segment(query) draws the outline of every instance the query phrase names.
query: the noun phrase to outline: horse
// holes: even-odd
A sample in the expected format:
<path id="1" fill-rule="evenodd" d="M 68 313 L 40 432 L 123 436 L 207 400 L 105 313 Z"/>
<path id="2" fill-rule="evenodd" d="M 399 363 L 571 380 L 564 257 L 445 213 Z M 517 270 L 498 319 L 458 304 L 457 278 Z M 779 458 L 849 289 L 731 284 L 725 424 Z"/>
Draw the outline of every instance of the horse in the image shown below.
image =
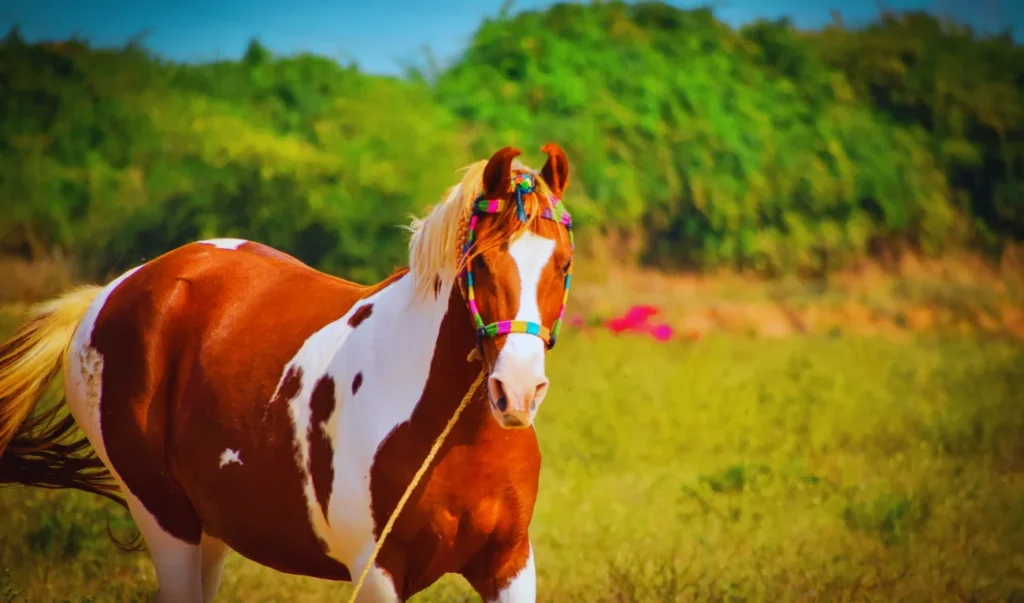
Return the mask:
<path id="1" fill-rule="evenodd" d="M 561 201 L 569 181 L 569 165 L 563 150 L 551 142 L 541 148 L 548 158 L 539 172 L 520 162 L 521 151 L 508 146 L 464 168 L 464 175 L 424 217 L 410 220 L 409 264 L 377 284 L 363 285 L 320 272 L 284 252 L 243 238 L 193 241 L 133 268 L 103 286 L 83 285 L 39 305 L 0 350 L 0 483 L 83 490 L 111 498 L 128 509 L 149 552 L 158 579 L 157 602 L 214 601 L 228 550 L 276 571 L 338 581 L 352 581 L 352 571 L 368 568 L 359 601 L 404 601 L 448 573 L 460 574 L 485 601 L 524 602 L 536 600 L 536 569 L 529 531 L 538 490 L 541 459 L 533 420 L 550 387 L 544 364 L 562 323 L 573 259 L 572 220 Z M 368 564 L 386 522 L 424 458 L 463 397 L 471 400 L 405 505 L 372 565 Z M 38 402 L 60 373 L 65 397 L 50 408 Z M 486 375 L 485 386 L 469 391 L 477 375 Z"/>

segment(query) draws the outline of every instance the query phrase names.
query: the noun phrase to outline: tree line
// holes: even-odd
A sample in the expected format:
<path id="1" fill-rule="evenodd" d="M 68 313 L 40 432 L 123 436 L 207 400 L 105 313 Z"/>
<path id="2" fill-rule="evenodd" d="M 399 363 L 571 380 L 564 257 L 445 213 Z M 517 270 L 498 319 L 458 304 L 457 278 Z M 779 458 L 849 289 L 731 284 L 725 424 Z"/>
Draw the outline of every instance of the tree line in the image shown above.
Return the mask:
<path id="1" fill-rule="evenodd" d="M 454 169 L 510 144 L 533 156 L 550 139 L 565 147 L 575 170 L 568 204 L 585 234 L 624 233 L 641 243 L 641 261 L 664 267 L 730 268 L 763 272 L 826 271 L 886 249 L 935 254 L 966 247 L 993 254 L 1024 235 L 1024 52 L 1009 33 L 987 37 L 923 13 L 887 13 L 856 29 L 836 22 L 820 31 L 801 31 L 785 20 L 760 21 L 737 30 L 717 20 L 708 9 L 682 10 L 660 3 L 561 4 L 484 21 L 459 59 L 437 72 L 411 68 L 401 77 L 375 76 L 315 55 L 275 56 L 255 40 L 241 59 L 190 65 L 166 61 L 133 42 L 121 48 L 93 48 L 81 40 L 29 44 L 13 29 L 0 43 L 0 252 L 35 257 L 60 252 L 72 255 L 88 276 L 107 274 L 201 237 L 235 236 L 261 240 L 325 270 L 360 280 L 377 279 L 405 261 L 406 234 L 401 227 L 458 179 Z"/>

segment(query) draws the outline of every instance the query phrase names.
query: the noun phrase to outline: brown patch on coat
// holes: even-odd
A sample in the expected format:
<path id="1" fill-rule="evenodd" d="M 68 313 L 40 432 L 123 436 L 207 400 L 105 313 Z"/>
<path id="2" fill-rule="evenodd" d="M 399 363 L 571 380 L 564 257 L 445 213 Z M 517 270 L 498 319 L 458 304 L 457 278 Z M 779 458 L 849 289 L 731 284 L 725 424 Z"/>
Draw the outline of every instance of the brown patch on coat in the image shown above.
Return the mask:
<path id="1" fill-rule="evenodd" d="M 377 561 L 393 578 L 400 597 L 409 598 L 449 572 L 460 572 L 485 600 L 492 600 L 524 566 L 529 549 L 528 531 L 538 487 L 540 454 L 534 430 L 503 430 L 490 415 L 484 388 L 480 388 L 441 448 L 428 473 L 413 492 L 381 550 Z M 476 341 L 471 319 L 458 288 L 452 288 L 447 314 L 443 319 L 426 387 L 409 421 L 398 426 L 381 445 L 371 471 L 372 508 L 377 538 L 415 472 L 480 370 L 480 361 L 466 362 L 466 358 Z"/>
<path id="2" fill-rule="evenodd" d="M 355 395 L 361 387 L 363 380 L 363 373 L 358 371 L 353 380 L 351 388 L 352 390 L 352 394 Z"/>
<path id="3" fill-rule="evenodd" d="M 321 273 L 258 244 L 248 243 L 230 253 L 199 242 L 178 248 L 148 263 L 112 293 L 97 320 L 92 343 L 104 359 L 100 415 L 104 441 L 113 467 L 165 531 L 184 541 L 198 544 L 202 531 L 218 538 L 245 557 L 279 571 L 337 580 L 350 580 L 349 568 L 326 555 L 325 547 L 311 527 L 303 488 L 305 468 L 296 464 L 295 440 L 309 437 L 308 433 L 296 434 L 289 413 L 289 403 L 313 392 L 302 390 L 302 366 L 288 366 L 304 342 L 318 330 L 346 315 L 355 304 L 399 279 L 405 270 L 372 287 L 361 286 Z M 229 441 L 232 448 L 245 450 L 245 464 L 232 472 L 221 471 L 217 460 Z M 314 468 L 314 479 L 319 482 L 324 472 Z"/>
<path id="4" fill-rule="evenodd" d="M 335 384 L 332 378 L 325 375 L 316 383 L 310 400 L 311 414 L 308 435 L 310 443 L 309 471 L 312 479 L 316 498 L 325 517 L 328 515 L 328 504 L 333 482 L 333 447 L 324 430 L 327 422 L 335 410 Z"/>
<path id="5" fill-rule="evenodd" d="M 301 387 L 301 383 L 303 372 L 301 368 L 294 366 L 289 366 L 287 371 L 278 389 L 271 402 L 271 405 L 278 405 L 287 404 L 297 396 Z"/>
<path id="6" fill-rule="evenodd" d="M 351 328 L 356 328 L 364 321 L 371 316 L 373 306 L 370 302 L 362 305 L 353 313 L 348 322 Z"/>

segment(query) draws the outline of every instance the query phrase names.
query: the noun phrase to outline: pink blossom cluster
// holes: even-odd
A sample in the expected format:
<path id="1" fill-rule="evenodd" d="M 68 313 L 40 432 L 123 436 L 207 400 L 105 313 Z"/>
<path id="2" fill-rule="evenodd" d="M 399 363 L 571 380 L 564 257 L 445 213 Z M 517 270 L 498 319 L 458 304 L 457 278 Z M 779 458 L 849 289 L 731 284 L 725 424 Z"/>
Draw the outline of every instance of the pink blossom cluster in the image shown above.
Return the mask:
<path id="1" fill-rule="evenodd" d="M 602 325 L 611 332 L 616 334 L 627 333 L 634 333 L 646 335 L 661 343 L 674 338 L 675 330 L 669 324 L 658 322 L 652 322 L 652 318 L 659 314 L 659 309 L 649 305 L 634 305 L 627 310 L 625 314 L 605 320 Z M 577 316 L 570 323 L 575 327 L 580 328 L 585 326 L 585 321 L 581 316 Z"/>

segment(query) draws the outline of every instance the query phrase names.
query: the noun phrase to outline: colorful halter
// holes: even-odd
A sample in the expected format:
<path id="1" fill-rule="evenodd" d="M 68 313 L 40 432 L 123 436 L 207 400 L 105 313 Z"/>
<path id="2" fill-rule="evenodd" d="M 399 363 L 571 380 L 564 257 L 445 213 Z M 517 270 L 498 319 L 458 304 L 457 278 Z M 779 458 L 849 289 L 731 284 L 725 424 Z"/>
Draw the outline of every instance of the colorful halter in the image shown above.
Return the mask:
<path id="1" fill-rule="evenodd" d="M 512 333 L 524 333 L 538 336 L 546 342 L 548 349 L 554 348 L 560 329 L 569 293 L 571 277 L 571 263 L 564 282 L 564 295 L 558 315 L 551 329 L 535 322 L 508 320 L 485 324 L 476 305 L 471 262 L 467 262 L 465 271 L 468 305 L 477 328 L 478 344 L 482 344 L 483 338 L 504 335 Z M 473 205 L 473 211 L 463 252 L 467 257 L 475 239 L 475 231 L 481 217 L 488 214 L 497 214 L 505 208 L 505 202 L 502 198 L 488 200 L 481 197 Z M 525 223 L 528 219 L 525 211 L 523 195 L 533 192 L 536 187 L 535 177 L 530 174 L 524 173 L 515 176 L 513 181 L 518 220 Z M 571 249 L 575 250 L 571 217 L 559 199 L 550 196 L 550 206 L 543 209 L 540 216 L 565 226 L 568 231 Z"/>

